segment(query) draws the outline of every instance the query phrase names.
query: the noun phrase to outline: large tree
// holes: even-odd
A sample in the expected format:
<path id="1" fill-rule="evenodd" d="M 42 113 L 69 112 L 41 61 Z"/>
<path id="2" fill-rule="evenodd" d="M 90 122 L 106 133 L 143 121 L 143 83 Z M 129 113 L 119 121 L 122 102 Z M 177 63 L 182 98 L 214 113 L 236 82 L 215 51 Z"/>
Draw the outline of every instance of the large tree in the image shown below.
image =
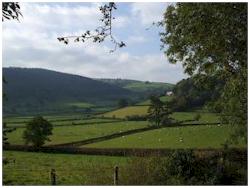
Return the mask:
<path id="1" fill-rule="evenodd" d="M 150 99 L 150 105 L 148 109 L 148 119 L 150 123 L 154 126 L 161 126 L 165 125 L 166 126 L 170 124 L 171 124 L 172 118 L 171 118 L 168 116 L 172 113 L 171 111 L 168 107 L 168 105 L 162 102 L 159 98 L 155 96 L 151 96 Z"/>
<path id="2" fill-rule="evenodd" d="M 53 127 L 52 124 L 42 117 L 39 116 L 34 118 L 29 122 L 27 123 L 25 131 L 23 133 L 23 139 L 24 139 L 26 144 L 27 144 L 31 143 L 34 147 L 38 148 L 42 146 L 45 142 L 46 141 L 50 141 L 49 136 L 52 135 L 52 131 Z"/>
<path id="3" fill-rule="evenodd" d="M 237 137 L 246 138 L 247 126 L 247 3 L 178 3 L 168 7 L 164 16 L 164 20 L 161 24 L 165 27 L 165 32 L 161 33 L 161 39 L 165 53 L 171 63 L 181 62 L 186 73 L 192 76 L 194 75 L 200 80 L 202 84 L 206 84 L 206 77 L 215 76 L 225 81 L 225 85 L 220 96 L 217 100 L 216 105 L 220 108 L 222 116 L 225 122 L 233 125 L 239 128 L 236 132 Z"/>

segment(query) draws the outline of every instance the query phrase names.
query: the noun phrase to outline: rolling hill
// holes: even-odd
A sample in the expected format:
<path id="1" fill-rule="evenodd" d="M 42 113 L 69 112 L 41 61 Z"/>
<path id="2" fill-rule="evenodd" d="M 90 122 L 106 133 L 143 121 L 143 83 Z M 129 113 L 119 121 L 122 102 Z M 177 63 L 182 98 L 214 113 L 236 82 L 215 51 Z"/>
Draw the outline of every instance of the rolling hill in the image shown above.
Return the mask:
<path id="1" fill-rule="evenodd" d="M 173 89 L 174 85 L 174 84 L 158 82 L 140 81 L 136 80 L 120 79 L 96 79 L 101 81 L 103 81 L 102 82 L 110 84 L 121 87 L 128 90 L 139 93 L 143 93 L 146 96 L 148 96 L 152 94 L 160 95 L 165 93 L 166 91 L 170 91 Z"/>
<path id="2" fill-rule="evenodd" d="M 74 75 L 42 69 L 32 68 L 3 68 L 3 75 L 7 83 L 3 84 L 3 90 L 7 97 L 7 100 L 4 100 L 4 112 L 11 112 L 34 111 L 40 111 L 47 110 L 53 107 L 54 109 L 63 104 L 67 104 L 77 102 L 86 102 L 95 105 L 103 105 L 115 103 L 121 98 L 128 98 L 133 97 L 134 93 L 126 89 L 120 87 L 81 76 Z"/>

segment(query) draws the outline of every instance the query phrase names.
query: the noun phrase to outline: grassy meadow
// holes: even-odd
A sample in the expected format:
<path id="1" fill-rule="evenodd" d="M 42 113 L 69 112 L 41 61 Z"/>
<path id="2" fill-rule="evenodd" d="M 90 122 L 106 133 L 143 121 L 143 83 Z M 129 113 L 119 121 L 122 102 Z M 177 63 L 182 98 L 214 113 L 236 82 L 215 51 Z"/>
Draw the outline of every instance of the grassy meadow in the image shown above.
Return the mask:
<path id="1" fill-rule="evenodd" d="M 232 127 L 227 125 L 220 126 L 216 125 L 209 125 L 203 126 L 197 126 L 175 127 L 163 128 L 144 132 L 113 139 L 105 141 L 95 143 L 82 146 L 82 147 L 109 148 L 161 148 L 180 149 L 184 149 L 213 148 L 223 148 L 223 144 L 230 138 L 230 135 L 233 131 Z M 235 147 L 247 147 L 242 143 L 237 144 L 239 145 L 235 145 Z"/>
<path id="2" fill-rule="evenodd" d="M 61 126 L 55 127 L 53 130 L 53 135 L 50 137 L 51 141 L 46 143 L 47 145 L 54 144 L 61 144 L 71 142 L 84 140 L 108 135 L 119 132 L 122 132 L 135 129 L 143 128 L 148 126 L 148 122 L 144 121 L 137 122 L 129 121 L 123 121 L 125 122 L 109 123 L 98 124 L 82 125 L 77 125 Z M 18 129 L 12 132 L 8 135 L 9 141 L 12 144 L 24 144 L 24 140 L 22 138 L 23 131 L 26 129 L 22 128 L 18 128 Z"/>
<path id="3" fill-rule="evenodd" d="M 125 157 L 96 156 L 81 155 L 59 154 L 51 154 L 39 153 L 25 152 L 5 151 L 3 154 L 4 157 L 11 159 L 15 159 L 15 163 L 10 162 L 9 164 L 3 166 L 3 174 L 4 184 L 13 185 L 51 185 L 50 178 L 50 172 L 52 168 L 56 169 L 57 179 L 57 185 L 89 185 L 93 184 L 92 179 L 93 171 L 97 175 L 101 177 L 106 178 L 110 185 L 113 181 L 113 170 L 115 165 L 119 165 L 121 167 L 127 164 L 129 158 Z M 95 169 L 99 169 L 98 171 Z"/>
<path id="4" fill-rule="evenodd" d="M 50 171 L 52 168 L 56 169 L 57 179 L 57 185 L 113 185 L 113 176 L 114 166 L 118 165 L 121 171 L 120 179 L 126 178 L 127 172 L 123 172 L 123 168 L 126 169 L 129 164 L 129 162 L 136 157 L 122 157 L 100 156 L 86 155 L 66 154 L 44 153 L 9 151 L 4 151 L 3 156 L 9 159 L 14 159 L 15 163 L 11 162 L 3 166 L 3 180 L 5 185 L 50 185 Z M 132 133 L 128 135 L 76 147 L 85 148 L 127 148 L 178 149 L 223 148 L 223 144 L 229 139 L 233 130 L 232 126 L 220 124 L 219 116 L 213 113 L 203 112 L 198 110 L 190 112 L 175 112 L 170 116 L 181 123 L 182 121 L 182 126 L 176 127 L 167 127 L 136 133 Z M 51 142 L 46 142 L 46 145 L 64 144 L 74 142 L 95 138 L 142 128 L 151 126 L 148 121 L 127 121 L 125 116 L 136 115 L 146 115 L 149 107 L 149 101 L 144 101 L 134 106 L 130 106 L 86 118 L 82 115 L 77 114 L 69 115 L 51 115 L 43 116 L 47 119 L 54 125 L 52 137 L 50 136 Z M 16 130 L 8 134 L 9 142 L 11 144 L 23 145 L 24 143 L 22 136 L 26 123 L 33 117 L 29 116 L 23 117 L 5 117 L 3 122 L 6 122 L 8 127 L 17 127 Z M 240 142 L 236 145 L 230 147 L 246 148 L 246 145 Z M 171 97 L 162 97 L 161 100 L 166 101 L 171 100 Z M 200 120 L 193 120 L 197 114 L 200 114 Z"/>

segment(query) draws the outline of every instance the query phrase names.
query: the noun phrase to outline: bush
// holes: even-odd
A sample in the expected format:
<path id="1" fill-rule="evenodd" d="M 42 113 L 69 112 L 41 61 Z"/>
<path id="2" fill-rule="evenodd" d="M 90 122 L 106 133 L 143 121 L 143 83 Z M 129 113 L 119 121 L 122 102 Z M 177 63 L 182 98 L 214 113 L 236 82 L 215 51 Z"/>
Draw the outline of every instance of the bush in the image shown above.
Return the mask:
<path id="1" fill-rule="evenodd" d="M 194 119 L 195 121 L 199 121 L 201 117 L 201 116 L 198 112 L 196 115 L 195 113 Z"/>
<path id="2" fill-rule="evenodd" d="M 129 163 L 123 170 L 121 176 L 121 184 L 124 185 L 235 185 L 233 184 L 242 185 L 247 185 L 247 161 L 236 161 L 232 158 L 223 156 L 206 156 L 201 158 L 196 156 L 193 151 L 189 150 L 187 151 L 175 151 L 167 156 L 165 157 L 137 158 L 133 158 Z"/>
<path id="3" fill-rule="evenodd" d="M 133 115 L 129 116 L 126 116 L 126 120 L 131 121 L 146 121 L 148 117 L 145 115 L 140 115 L 142 116 L 138 115 Z"/>

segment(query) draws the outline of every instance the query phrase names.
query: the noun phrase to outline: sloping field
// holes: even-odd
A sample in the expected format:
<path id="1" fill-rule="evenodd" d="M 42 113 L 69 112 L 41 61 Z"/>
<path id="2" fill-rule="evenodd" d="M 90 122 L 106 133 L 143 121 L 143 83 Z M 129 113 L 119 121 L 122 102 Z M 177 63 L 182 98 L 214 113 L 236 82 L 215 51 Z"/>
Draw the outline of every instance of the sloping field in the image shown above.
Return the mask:
<path id="1" fill-rule="evenodd" d="M 145 115 L 147 114 L 148 106 L 131 106 L 123 108 L 113 111 L 103 114 L 104 117 L 110 117 L 121 118 L 125 118 L 126 116 L 135 115 Z"/>
<path id="2" fill-rule="evenodd" d="M 82 125 L 70 126 L 64 126 L 54 127 L 53 131 L 53 135 L 51 137 L 51 142 L 48 142 L 47 145 L 54 144 L 59 144 L 77 141 L 103 136 L 126 131 L 146 127 L 148 123 L 145 121 L 137 122 L 129 121 L 125 121 L 123 122 L 118 122 L 98 124 L 94 124 L 81 126 Z M 8 134 L 9 142 L 12 144 L 24 144 L 24 142 L 22 138 L 22 133 L 23 135 L 24 128 L 20 128 Z"/>
<path id="3" fill-rule="evenodd" d="M 148 107 L 149 106 L 129 106 L 131 107 L 127 107 L 123 108 L 113 111 L 103 114 L 104 118 L 105 117 L 126 118 L 126 116 L 137 115 L 147 115 Z M 188 123 L 212 123 L 219 122 L 219 117 L 214 113 L 208 113 L 202 112 L 204 113 L 199 113 L 201 116 L 200 120 L 198 121 L 194 121 Z M 175 112 L 170 116 L 176 120 L 180 121 L 193 120 L 196 115 L 198 112 Z"/>
<path id="4" fill-rule="evenodd" d="M 25 152 L 5 151 L 2 155 L 10 159 L 15 159 L 15 163 L 10 162 L 9 164 L 3 166 L 4 176 L 4 184 L 17 185 L 51 185 L 50 178 L 50 172 L 52 167 L 56 170 L 57 178 L 57 185 L 87 185 L 91 184 L 90 180 L 92 179 L 91 174 L 98 173 L 98 176 L 109 179 L 109 184 L 112 185 L 113 178 L 112 178 L 114 166 L 117 165 L 120 167 L 127 164 L 129 158 L 125 157 L 94 156 L 83 155 L 65 154 L 52 154 L 29 152 Z M 89 172 L 94 171 L 91 173 Z"/>
<path id="5" fill-rule="evenodd" d="M 126 136 L 109 140 L 82 146 L 82 147 L 101 148 L 168 148 L 172 149 L 197 148 L 221 148 L 225 142 L 230 136 L 233 131 L 232 127 L 228 125 L 219 126 L 217 125 L 203 125 L 199 126 L 175 127 L 169 128 L 165 128 L 154 130 L 144 132 Z M 243 147 L 245 146 L 242 142 L 237 145 L 239 147 Z"/>
<path id="6" fill-rule="evenodd" d="M 158 89 L 168 90 L 172 89 L 173 85 L 174 84 L 163 83 L 147 82 L 148 83 L 144 82 L 133 82 L 135 83 L 131 83 L 125 86 L 124 88 L 136 91 L 144 91 Z"/>

